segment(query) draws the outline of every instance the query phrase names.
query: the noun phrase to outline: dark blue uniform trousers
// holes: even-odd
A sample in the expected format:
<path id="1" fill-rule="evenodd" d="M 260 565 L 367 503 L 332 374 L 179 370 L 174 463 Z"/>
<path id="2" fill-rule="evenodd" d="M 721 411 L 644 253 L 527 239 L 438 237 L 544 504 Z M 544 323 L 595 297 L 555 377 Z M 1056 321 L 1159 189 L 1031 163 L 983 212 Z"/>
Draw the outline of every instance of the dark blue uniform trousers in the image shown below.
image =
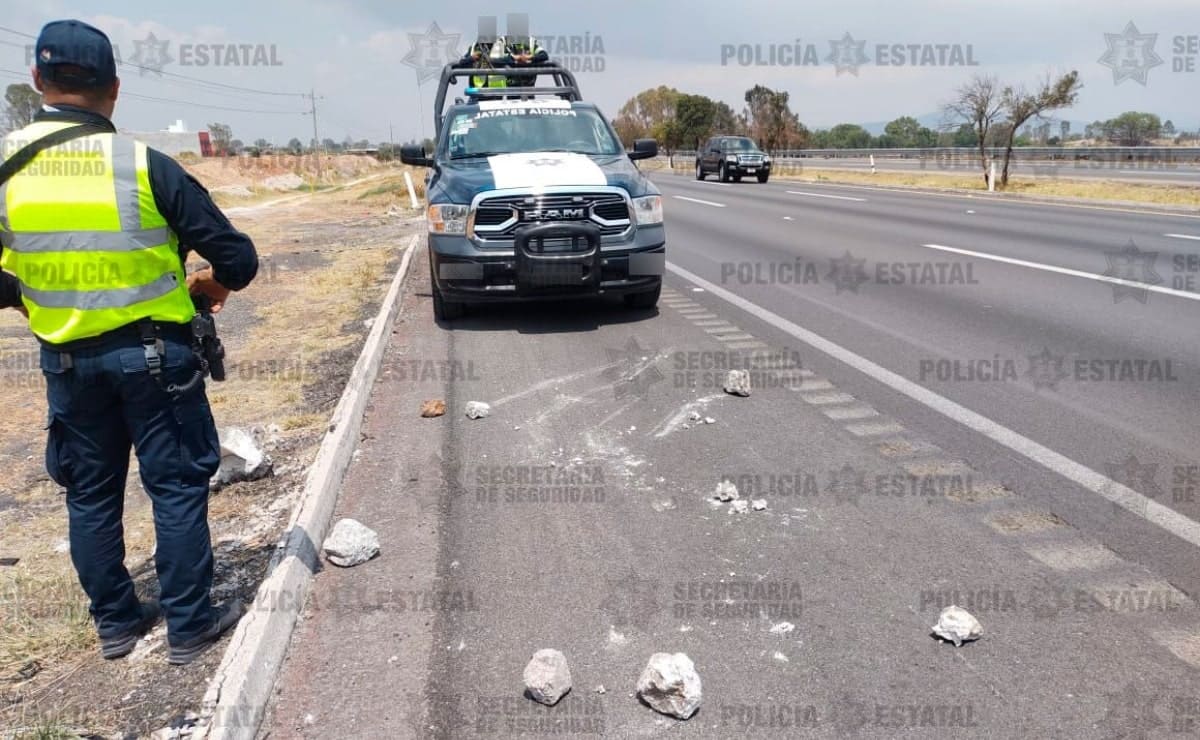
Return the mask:
<path id="1" fill-rule="evenodd" d="M 150 376 L 146 355 L 137 337 L 108 339 L 101 346 L 72 352 L 69 358 L 43 347 L 40 360 L 47 383 L 49 415 L 46 467 L 52 479 L 67 490 L 71 555 L 79 580 L 91 603 L 90 610 L 101 638 L 126 634 L 140 622 L 139 603 L 124 561 L 123 518 L 124 496 L 131 446 L 137 453 L 143 485 L 152 502 L 157 540 L 155 560 L 170 645 L 196 637 L 214 622 L 210 596 L 213 574 L 213 558 L 208 521 L 208 482 L 219 466 L 219 441 L 202 382 L 182 395 L 167 393 L 166 385 L 186 383 L 199 368 L 199 361 L 183 338 L 164 338 L 162 384 Z"/>

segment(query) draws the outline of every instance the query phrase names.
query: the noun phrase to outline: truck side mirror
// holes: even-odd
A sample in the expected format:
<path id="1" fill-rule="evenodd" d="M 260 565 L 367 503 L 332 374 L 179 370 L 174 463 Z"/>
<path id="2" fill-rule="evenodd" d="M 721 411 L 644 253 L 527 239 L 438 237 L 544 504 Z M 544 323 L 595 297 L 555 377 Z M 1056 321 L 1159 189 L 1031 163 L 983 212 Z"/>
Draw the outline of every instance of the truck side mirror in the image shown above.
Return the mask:
<path id="1" fill-rule="evenodd" d="M 401 159 L 402 163 L 414 166 L 423 167 L 431 167 L 435 164 L 434 160 L 426 156 L 424 147 L 420 145 L 405 145 L 401 147 Z"/>
<path id="2" fill-rule="evenodd" d="M 658 156 L 658 147 L 656 139 L 637 139 L 634 143 L 634 149 L 628 155 L 631 160 L 637 160 L 653 158 Z"/>

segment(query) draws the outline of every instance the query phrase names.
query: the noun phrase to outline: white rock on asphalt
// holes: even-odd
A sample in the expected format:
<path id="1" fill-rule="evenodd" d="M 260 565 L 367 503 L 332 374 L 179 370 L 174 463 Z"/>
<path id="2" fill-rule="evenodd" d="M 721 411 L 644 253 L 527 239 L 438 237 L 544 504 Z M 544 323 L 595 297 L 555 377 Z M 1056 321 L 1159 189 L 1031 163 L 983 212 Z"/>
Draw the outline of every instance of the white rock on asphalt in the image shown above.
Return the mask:
<path id="1" fill-rule="evenodd" d="M 684 653 L 655 653 L 650 658 L 637 683 L 637 694 L 655 711 L 686 720 L 696 712 L 702 702 L 702 690 L 701 681 L 690 658 Z"/>
<path id="2" fill-rule="evenodd" d="M 982 626 L 976 618 L 964 609 L 951 605 L 942 610 L 937 623 L 931 628 L 934 634 L 943 639 L 952 642 L 956 647 L 961 646 L 963 642 L 979 639 L 982 634 Z"/>
<path id="3" fill-rule="evenodd" d="M 716 419 L 712 417 L 705 417 L 703 421 L 705 425 L 710 425 L 716 423 Z"/>
<path id="4" fill-rule="evenodd" d="M 377 533 L 354 519 L 342 519 L 336 523 L 323 545 L 323 550 L 328 560 L 335 565 L 342 567 L 353 567 L 369 561 L 380 553 L 380 546 Z"/>
<path id="5" fill-rule="evenodd" d="M 748 512 L 750 503 L 745 500 L 736 500 L 731 503 L 729 511 L 730 514 L 744 514 Z"/>
<path id="6" fill-rule="evenodd" d="M 795 630 L 795 625 L 792 623 L 784 621 L 784 622 L 779 623 L 772 626 L 769 631 L 774 634 L 784 635 L 790 633 Z"/>
<path id="7" fill-rule="evenodd" d="M 535 653 L 525 668 L 523 675 L 525 686 L 531 698 L 548 706 L 552 706 L 571 690 L 571 676 L 566 659 L 561 651 L 550 649 L 542 649 Z"/>
<path id="8" fill-rule="evenodd" d="M 757 500 L 752 500 L 751 503 L 753 510 L 758 511 L 762 511 L 767 509 L 767 501 L 764 499 L 759 499 Z"/>
<path id="9" fill-rule="evenodd" d="M 257 480 L 272 475 L 272 462 L 256 442 L 252 434 L 240 428 L 231 427 L 224 430 L 219 434 L 221 459 L 218 471 L 210 482 L 210 486 L 215 489 L 238 482 Z"/>
<path id="10" fill-rule="evenodd" d="M 714 498 L 719 501 L 726 502 L 737 500 L 739 498 L 739 494 L 735 484 L 727 480 L 722 480 L 717 486 Z"/>
<path id="11" fill-rule="evenodd" d="M 702 422 L 702 417 L 700 413 L 696 411 L 691 411 L 688 416 L 688 421 L 693 422 Z"/>
<path id="12" fill-rule="evenodd" d="M 467 417 L 474 420 L 485 418 L 489 416 L 491 412 L 491 408 L 489 404 L 482 402 L 472 401 L 467 403 L 465 411 Z"/>
<path id="13" fill-rule="evenodd" d="M 724 385 L 724 391 L 730 394 L 745 397 L 751 396 L 750 377 L 749 372 L 745 370 L 730 370 L 727 376 Z"/>

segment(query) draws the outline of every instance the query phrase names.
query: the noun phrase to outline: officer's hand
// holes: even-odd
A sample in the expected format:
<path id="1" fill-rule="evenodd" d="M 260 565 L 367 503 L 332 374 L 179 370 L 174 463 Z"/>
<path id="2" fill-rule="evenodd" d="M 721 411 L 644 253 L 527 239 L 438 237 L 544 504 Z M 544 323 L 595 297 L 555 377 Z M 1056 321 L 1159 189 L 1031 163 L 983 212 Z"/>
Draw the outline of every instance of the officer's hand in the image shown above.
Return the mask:
<path id="1" fill-rule="evenodd" d="M 212 301 L 212 313 L 216 314 L 220 312 L 231 291 L 215 281 L 211 267 L 188 275 L 187 280 L 187 285 L 190 295 L 207 295 Z"/>

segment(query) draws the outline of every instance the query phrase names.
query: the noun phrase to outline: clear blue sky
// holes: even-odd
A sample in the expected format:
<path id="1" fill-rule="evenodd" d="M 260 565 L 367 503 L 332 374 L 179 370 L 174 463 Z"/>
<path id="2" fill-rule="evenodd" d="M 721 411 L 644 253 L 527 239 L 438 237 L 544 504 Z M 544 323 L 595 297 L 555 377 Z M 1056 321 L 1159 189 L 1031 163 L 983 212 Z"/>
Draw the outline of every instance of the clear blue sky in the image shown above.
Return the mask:
<path id="1" fill-rule="evenodd" d="M 2 27 L 35 34 L 45 20 L 78 16 L 108 31 L 127 63 L 137 56 L 148 67 L 220 85 L 284 93 L 317 90 L 321 137 L 388 140 L 390 123 L 398 141 L 429 133 L 433 80 L 418 88 L 416 70 L 403 62 L 414 57 L 410 33 L 423 38 L 434 21 L 446 35 L 460 34 L 459 49 L 475 31 L 478 14 L 503 14 L 511 10 L 529 13 L 534 34 L 591 42 L 591 52 L 603 51 L 603 70 L 579 74 L 584 93 L 611 114 L 632 94 L 660 83 L 725 100 L 740 110 L 743 92 L 757 82 L 788 91 L 803 123 L 814 128 L 845 122 L 867 123 L 938 112 L 955 87 L 977 71 L 994 74 L 1007 81 L 1031 83 L 1048 71 L 1080 70 L 1085 86 L 1078 106 L 1063 116 L 1077 122 L 1108 118 L 1126 110 L 1150 110 L 1186 129 L 1200 129 L 1200 71 L 1175 71 L 1176 64 L 1200 70 L 1200 51 L 1189 53 L 1189 44 L 1200 44 L 1200 3 L 1195 0 L 1074 0 L 946 3 L 942 0 L 786 4 L 761 0 L 731 2 L 526 2 L 510 9 L 471 0 L 442 5 L 384 0 L 262 0 L 255 2 L 162 3 L 137 0 L 110 0 L 99 15 L 92 2 L 6 0 Z M 282 143 L 295 136 L 307 142 L 313 128 L 302 98 L 241 92 L 125 66 L 122 71 L 123 91 L 133 94 L 118 107 L 117 125 L 131 130 L 158 130 L 181 117 L 193 131 L 215 120 L 231 124 L 237 137 L 249 142 L 261 137 Z M 877 66 L 877 45 L 956 45 L 965 55 L 968 44 L 977 66 Z M 183 50 L 207 44 L 247 44 L 269 55 L 272 45 L 277 66 L 234 67 L 183 63 Z M 796 48 L 817 64 L 801 66 L 741 66 L 734 57 L 722 65 L 722 47 L 779 45 Z M 0 68 L 25 75 L 28 38 L 0 30 Z M 1109 49 L 1106 33 L 1130 39 L 1132 60 L 1120 85 L 1102 59 Z M 845 52 L 841 73 L 830 55 L 835 48 Z M 17 75 L 0 71 L 0 82 L 13 83 Z M 585 54 L 578 63 L 597 64 L 596 54 Z M 1139 36 L 1123 35 L 1132 21 Z M 1176 54 L 1177 36 L 1185 51 Z"/>

